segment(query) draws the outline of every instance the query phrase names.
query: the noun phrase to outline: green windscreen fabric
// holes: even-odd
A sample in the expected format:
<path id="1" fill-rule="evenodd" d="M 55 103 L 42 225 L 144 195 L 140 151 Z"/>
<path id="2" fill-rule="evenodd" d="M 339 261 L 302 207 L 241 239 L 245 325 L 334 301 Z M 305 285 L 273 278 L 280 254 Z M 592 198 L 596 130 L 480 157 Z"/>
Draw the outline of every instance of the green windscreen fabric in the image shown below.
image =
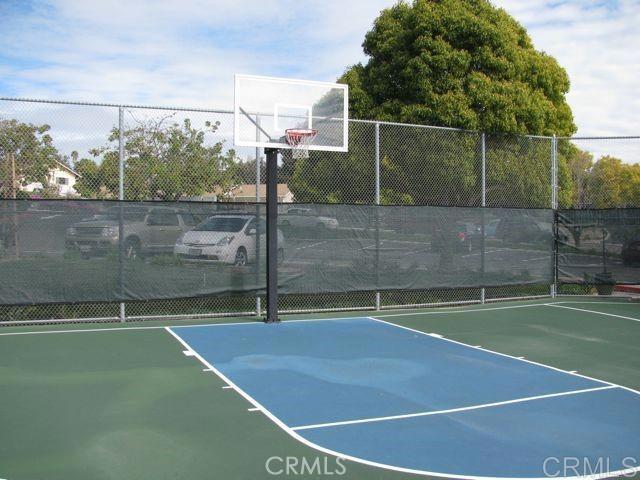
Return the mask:
<path id="1" fill-rule="evenodd" d="M 559 210 L 557 231 L 558 245 L 557 275 L 560 283 L 587 284 L 640 284 L 640 209 L 610 209 L 606 210 L 588 209 L 579 210 Z"/>
<path id="2" fill-rule="evenodd" d="M 285 240 L 285 254 L 279 277 L 279 291 L 286 293 L 347 292 L 351 291 L 448 288 L 550 283 L 553 277 L 553 214 L 552 210 L 407 206 L 280 204 L 278 222 Z"/>
<path id="3" fill-rule="evenodd" d="M 264 234 L 265 222 L 263 205 L 250 204 L 181 202 L 177 203 L 55 200 L 28 201 L 1 200 L 0 208 L 0 303 L 6 305 L 162 299 L 218 294 L 232 294 L 264 290 L 266 283 L 264 260 Z"/>
<path id="4" fill-rule="evenodd" d="M 0 303 L 6 305 L 147 300 L 234 294 L 263 295 L 266 287 L 265 204 L 176 202 L 136 202 L 61 200 L 4 200 L 0 202 Z M 553 215 L 551 210 L 406 206 L 280 204 L 278 221 L 279 259 L 278 289 L 283 294 L 345 293 L 355 291 L 403 290 L 533 284 L 549 284 L 553 278 Z"/>

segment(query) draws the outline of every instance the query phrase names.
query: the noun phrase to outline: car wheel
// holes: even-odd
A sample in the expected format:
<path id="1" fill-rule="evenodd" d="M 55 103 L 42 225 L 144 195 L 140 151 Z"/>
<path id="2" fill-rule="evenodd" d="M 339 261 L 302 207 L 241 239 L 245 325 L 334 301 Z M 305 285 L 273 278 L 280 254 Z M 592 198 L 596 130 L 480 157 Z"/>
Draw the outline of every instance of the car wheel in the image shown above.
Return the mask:
<path id="1" fill-rule="evenodd" d="M 124 246 L 124 254 L 126 258 L 134 260 L 138 258 L 140 253 L 140 243 L 138 239 L 133 238 L 125 239 Z"/>
<path id="2" fill-rule="evenodd" d="M 247 253 L 243 246 L 237 250 L 234 262 L 234 266 L 245 266 L 247 263 Z"/>

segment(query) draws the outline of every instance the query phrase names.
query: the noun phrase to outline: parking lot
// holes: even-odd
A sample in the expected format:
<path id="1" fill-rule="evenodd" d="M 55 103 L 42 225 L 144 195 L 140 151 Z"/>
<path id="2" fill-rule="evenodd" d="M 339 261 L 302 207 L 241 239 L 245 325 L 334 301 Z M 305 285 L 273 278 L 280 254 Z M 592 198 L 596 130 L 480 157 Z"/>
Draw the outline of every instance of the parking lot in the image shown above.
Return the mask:
<path id="1" fill-rule="evenodd" d="M 310 293 L 320 290 L 332 292 L 460 287 L 477 285 L 542 283 L 551 281 L 552 255 L 549 243 L 538 238 L 530 242 L 486 236 L 484 249 L 472 216 L 446 221 L 432 214 L 396 229 L 392 216 L 373 220 L 370 211 L 353 209 L 333 223 L 332 228 L 281 226 L 281 240 L 284 257 L 280 267 L 279 280 L 281 293 Z M 147 249 L 134 258 L 126 251 L 119 255 L 117 238 L 112 239 L 107 250 L 78 249 L 69 244 L 70 231 L 82 225 L 108 225 L 112 235 L 119 225 L 107 216 L 116 207 L 110 202 L 87 202 L 77 205 L 72 202 L 33 202 L 28 207 L 4 213 L 5 222 L 18 226 L 8 239 L 2 255 L 3 268 L 13 279 L 13 283 L 4 286 L 2 296 L 7 303 L 22 304 L 63 301 L 67 302 L 129 300 L 148 298 L 176 298 L 193 295 L 230 294 L 262 290 L 265 285 L 265 238 L 261 233 L 259 245 L 254 242 L 248 263 L 184 260 L 173 256 L 174 245 L 182 232 L 195 228 L 181 224 L 173 230 L 163 225 L 147 225 L 148 217 L 124 223 L 125 232 L 156 229 L 163 232 L 163 237 L 148 234 L 150 239 L 161 238 L 159 248 Z M 250 219 L 256 207 L 251 205 L 242 215 Z M 203 210 L 199 218 L 206 218 L 210 211 Z M 170 207 L 161 207 L 162 212 L 171 212 Z M 470 231 L 460 232 L 461 225 Z"/>
<path id="2" fill-rule="evenodd" d="M 540 230 L 544 233 L 530 238 L 509 231 L 487 230 L 482 243 L 477 213 L 460 212 L 454 219 L 438 217 L 438 209 L 425 214 L 417 209 L 409 222 L 404 217 L 399 228 L 393 214 L 377 218 L 367 209 L 353 206 L 332 218 L 326 205 L 323 212 L 314 212 L 309 226 L 280 225 L 283 256 L 279 272 L 280 292 L 287 293 L 338 292 L 407 289 L 451 288 L 484 285 L 551 283 L 554 261 L 552 241 L 544 235 L 546 224 Z M 4 269 L 14 280 L 4 287 L 2 295 L 6 301 L 18 304 L 64 301 L 106 301 L 151 298 L 176 298 L 193 295 L 231 294 L 262 290 L 266 286 L 265 238 L 261 229 L 260 241 L 249 248 L 248 261 L 241 265 L 232 261 L 190 260 L 174 256 L 174 246 L 181 233 L 197 227 L 183 224 L 188 213 L 181 212 L 180 226 L 146 225 L 144 210 L 136 234 L 142 229 L 156 229 L 163 232 L 163 238 L 154 233 L 148 237 L 161 243 L 130 258 L 128 250 L 118 255 L 119 243 L 116 236 L 105 251 L 80 250 L 69 248 L 69 231 L 118 208 L 109 202 L 33 202 L 28 207 L 4 212 L 5 226 L 14 222 L 18 229 L 5 236 L 2 259 Z M 558 257 L 560 280 L 581 284 L 606 269 L 620 283 L 635 277 L 638 267 L 623 264 L 620 256 L 621 244 L 611 241 L 605 246 L 606 258 L 597 248 L 599 244 L 583 244 L 580 251 L 564 245 Z M 198 218 L 210 218 L 211 207 L 196 205 L 188 214 Z M 253 218 L 256 206 L 248 206 L 243 213 L 225 213 Z M 492 223 L 522 221 L 512 216 L 496 220 L 494 212 Z M 132 222 L 125 222 L 125 236 L 133 229 Z M 111 233 L 117 232 L 117 222 L 111 221 Z M 171 208 L 162 206 L 161 212 L 171 212 Z"/>

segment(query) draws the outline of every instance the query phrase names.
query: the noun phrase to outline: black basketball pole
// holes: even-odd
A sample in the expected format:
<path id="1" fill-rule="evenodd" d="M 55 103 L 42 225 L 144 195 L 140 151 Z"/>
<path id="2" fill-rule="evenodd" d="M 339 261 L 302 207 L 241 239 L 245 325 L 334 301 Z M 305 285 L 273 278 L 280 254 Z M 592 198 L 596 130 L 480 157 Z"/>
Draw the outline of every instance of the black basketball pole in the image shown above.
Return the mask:
<path id="1" fill-rule="evenodd" d="M 271 148 L 265 148 L 266 160 L 267 214 L 267 240 L 266 244 L 267 250 L 266 262 L 267 284 L 267 314 L 265 322 L 272 323 L 279 321 L 277 314 L 278 310 L 278 257 L 277 196 L 277 170 L 278 150 Z"/>

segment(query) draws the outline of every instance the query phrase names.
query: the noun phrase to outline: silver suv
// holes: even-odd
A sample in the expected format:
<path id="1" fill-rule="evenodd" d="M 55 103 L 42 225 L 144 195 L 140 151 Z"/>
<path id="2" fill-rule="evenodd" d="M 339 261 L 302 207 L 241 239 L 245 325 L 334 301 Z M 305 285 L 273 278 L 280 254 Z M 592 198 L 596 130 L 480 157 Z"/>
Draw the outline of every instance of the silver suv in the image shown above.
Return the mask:
<path id="1" fill-rule="evenodd" d="M 198 219 L 190 213 L 171 208 L 162 207 L 150 208 L 124 205 L 123 210 L 124 238 L 124 253 L 129 258 L 136 258 L 139 254 L 162 253 L 171 253 L 178 237 L 198 224 Z M 110 251 L 117 251 L 119 244 L 119 226 L 120 206 L 108 208 L 104 213 L 74 224 L 66 230 L 65 244 L 67 249 L 71 250 L 80 251 L 83 256 L 88 257 L 92 254 L 106 253 Z"/>

